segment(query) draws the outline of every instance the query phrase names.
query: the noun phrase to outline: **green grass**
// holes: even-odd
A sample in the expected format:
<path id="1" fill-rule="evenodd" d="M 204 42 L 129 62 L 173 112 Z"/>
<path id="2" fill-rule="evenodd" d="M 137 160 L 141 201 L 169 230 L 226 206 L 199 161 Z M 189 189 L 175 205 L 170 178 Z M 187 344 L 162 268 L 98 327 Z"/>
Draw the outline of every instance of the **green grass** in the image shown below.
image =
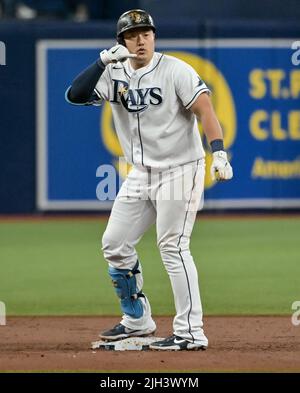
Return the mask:
<path id="1" fill-rule="evenodd" d="M 100 248 L 100 241 L 106 222 L 66 220 L 33 222 L 28 221 L 8 222 L 0 222 L 0 300 L 6 303 L 8 315 L 54 315 L 91 314 L 119 315 L 119 306 L 107 273 L 107 267 Z M 192 238 L 191 249 L 198 268 L 201 292 L 205 315 L 224 314 L 291 314 L 291 304 L 296 300 L 300 300 L 300 218 L 244 220 L 209 219 L 205 218 L 196 222 Z M 173 298 L 170 283 L 156 247 L 155 228 L 151 228 L 145 235 L 138 246 L 139 255 L 143 264 L 144 278 L 144 290 L 151 301 L 153 314 L 174 314 Z"/>

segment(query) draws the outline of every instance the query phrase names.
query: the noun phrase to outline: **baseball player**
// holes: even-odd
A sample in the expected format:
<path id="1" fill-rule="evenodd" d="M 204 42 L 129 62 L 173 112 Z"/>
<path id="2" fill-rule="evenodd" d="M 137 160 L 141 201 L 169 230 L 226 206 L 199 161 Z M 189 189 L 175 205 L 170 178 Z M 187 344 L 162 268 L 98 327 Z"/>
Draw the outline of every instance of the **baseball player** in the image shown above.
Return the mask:
<path id="1" fill-rule="evenodd" d="M 143 290 L 142 267 L 135 248 L 144 233 L 152 224 L 156 224 L 157 242 L 163 262 L 170 279 L 174 297 L 176 313 L 173 323 L 173 334 L 164 340 L 153 343 L 150 348 L 160 350 L 180 350 L 205 349 L 209 344 L 203 330 L 202 311 L 197 272 L 189 247 L 190 238 L 199 204 L 204 190 L 205 156 L 197 124 L 197 118 L 201 120 L 204 132 L 211 146 L 213 157 L 211 172 L 213 180 L 227 180 L 232 178 L 233 172 L 224 150 L 222 130 L 212 107 L 209 89 L 194 69 L 181 60 L 155 51 L 155 27 L 152 17 L 144 10 L 136 9 L 121 14 L 117 24 L 117 44 L 108 50 L 103 50 L 96 61 L 76 77 L 66 93 L 66 99 L 73 104 L 98 105 L 107 100 L 111 105 L 115 128 L 127 162 L 132 164 L 132 169 L 122 185 L 114 203 L 102 241 L 102 250 L 109 267 L 108 271 L 120 303 L 123 316 L 121 322 L 112 328 L 99 334 L 101 338 L 107 340 L 117 340 L 129 337 L 153 335 L 157 327 L 152 317 L 149 301 Z"/>

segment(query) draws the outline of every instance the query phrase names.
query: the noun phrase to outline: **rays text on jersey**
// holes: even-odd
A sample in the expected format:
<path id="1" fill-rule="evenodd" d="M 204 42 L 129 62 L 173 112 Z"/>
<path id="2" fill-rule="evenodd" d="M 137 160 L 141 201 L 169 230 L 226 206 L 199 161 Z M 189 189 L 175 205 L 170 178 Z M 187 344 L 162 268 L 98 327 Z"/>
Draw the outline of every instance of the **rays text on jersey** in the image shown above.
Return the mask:
<path id="1" fill-rule="evenodd" d="M 149 105 L 158 105 L 162 103 L 163 99 L 162 100 L 161 89 L 158 87 L 148 87 L 144 88 L 130 89 L 128 83 L 122 80 L 113 79 L 114 86 L 113 87 L 114 91 L 113 98 L 114 99 L 109 102 L 113 103 L 122 104 L 128 112 L 141 112 L 147 109 Z"/>

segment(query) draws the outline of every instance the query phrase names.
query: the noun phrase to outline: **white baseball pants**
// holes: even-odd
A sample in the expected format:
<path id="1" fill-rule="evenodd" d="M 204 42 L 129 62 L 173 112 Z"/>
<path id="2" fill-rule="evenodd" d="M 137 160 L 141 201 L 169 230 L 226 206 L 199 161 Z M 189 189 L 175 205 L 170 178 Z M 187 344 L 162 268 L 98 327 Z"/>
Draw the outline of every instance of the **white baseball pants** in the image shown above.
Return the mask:
<path id="1" fill-rule="evenodd" d="M 157 242 L 160 251 L 161 257 L 170 279 L 174 297 L 176 313 L 173 323 L 174 334 L 192 342 L 208 342 L 203 332 L 202 309 L 198 281 L 198 274 L 189 248 L 190 238 L 198 209 L 203 197 L 205 167 L 204 158 L 191 163 L 165 170 L 150 170 L 143 167 L 133 167 L 123 184 L 114 203 L 108 223 L 102 241 L 104 257 L 110 265 L 118 269 L 132 269 L 136 263 L 138 258 L 135 246 L 149 227 L 156 222 Z M 144 314 L 139 320 L 123 314 L 122 324 L 129 328 L 136 329 L 143 329 L 153 325 L 149 300 L 141 298 L 144 306 Z M 136 275 L 138 290 L 142 290 L 143 280 L 142 273 Z"/>

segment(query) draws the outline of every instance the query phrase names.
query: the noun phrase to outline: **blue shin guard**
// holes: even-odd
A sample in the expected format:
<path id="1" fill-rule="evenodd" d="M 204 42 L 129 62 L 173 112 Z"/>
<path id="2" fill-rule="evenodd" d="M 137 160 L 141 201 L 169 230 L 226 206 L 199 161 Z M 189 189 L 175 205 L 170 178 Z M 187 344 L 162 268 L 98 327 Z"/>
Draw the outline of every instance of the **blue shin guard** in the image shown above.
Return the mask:
<path id="1" fill-rule="evenodd" d="M 118 297 L 120 298 L 121 308 L 124 313 L 134 318 L 138 318 L 142 317 L 143 313 L 143 305 L 140 298 L 145 296 L 137 290 L 136 278 L 135 275 L 140 272 L 138 268 L 139 261 L 132 270 L 128 269 L 117 269 L 109 266 L 109 273 L 112 279 L 112 282 Z"/>

